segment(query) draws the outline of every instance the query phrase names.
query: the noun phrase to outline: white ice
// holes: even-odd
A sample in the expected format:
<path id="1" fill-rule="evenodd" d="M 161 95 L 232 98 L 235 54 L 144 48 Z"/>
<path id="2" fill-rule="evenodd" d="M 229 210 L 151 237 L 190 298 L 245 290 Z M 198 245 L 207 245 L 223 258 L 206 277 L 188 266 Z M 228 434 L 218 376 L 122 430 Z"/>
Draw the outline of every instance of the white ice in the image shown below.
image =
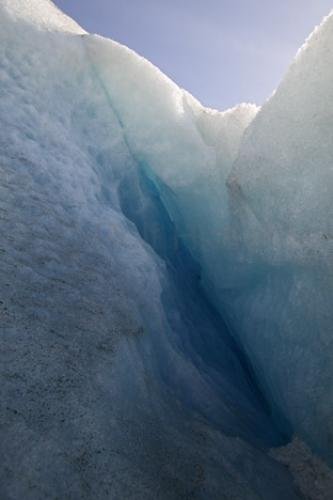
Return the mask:
<path id="1" fill-rule="evenodd" d="M 0 272 L 3 381 L 1 388 L 5 427 L 1 445 L 5 460 L 1 493 L 4 498 L 42 498 L 55 492 L 62 498 L 100 498 L 173 499 L 192 494 L 194 498 L 231 499 L 302 498 L 288 471 L 266 453 L 268 447 L 284 444 L 295 432 L 327 460 L 332 461 L 332 315 L 333 278 L 332 273 L 333 16 L 328 17 L 302 48 L 280 87 L 261 109 L 249 103 L 224 112 L 207 109 L 143 58 L 118 43 L 86 32 L 46 0 L 0 0 Z"/>

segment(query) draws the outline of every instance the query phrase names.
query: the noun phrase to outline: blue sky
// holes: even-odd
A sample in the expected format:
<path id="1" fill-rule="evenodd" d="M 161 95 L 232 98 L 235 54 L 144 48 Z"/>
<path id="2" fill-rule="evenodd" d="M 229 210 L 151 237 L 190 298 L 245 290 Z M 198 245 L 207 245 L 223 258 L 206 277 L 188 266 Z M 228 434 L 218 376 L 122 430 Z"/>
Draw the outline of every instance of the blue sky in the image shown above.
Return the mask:
<path id="1" fill-rule="evenodd" d="M 150 60 L 176 82 L 189 91 L 206 105 L 220 109 L 228 108 L 240 102 L 254 102 L 260 105 L 277 86 L 297 50 L 314 27 L 333 7 L 333 0 L 55 0 L 56 4 L 75 19 L 88 31 L 107 36 L 125 44 Z"/>

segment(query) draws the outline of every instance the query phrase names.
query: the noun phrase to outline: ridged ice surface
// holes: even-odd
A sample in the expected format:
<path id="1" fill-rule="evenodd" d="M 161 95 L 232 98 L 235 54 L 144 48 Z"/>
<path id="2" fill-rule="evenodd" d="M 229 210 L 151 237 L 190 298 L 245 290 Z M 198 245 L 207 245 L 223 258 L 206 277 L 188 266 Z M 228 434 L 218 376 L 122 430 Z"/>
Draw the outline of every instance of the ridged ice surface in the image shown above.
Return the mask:
<path id="1" fill-rule="evenodd" d="M 330 338 L 332 285 L 329 254 L 330 236 L 330 102 L 321 105 L 323 92 L 330 93 L 330 17 L 297 58 L 280 89 L 262 109 L 246 104 L 222 113 L 205 108 L 144 59 L 122 45 L 85 32 L 46 0 L 0 1 L 0 270 L 1 462 L 0 499 L 179 499 L 293 499 L 304 497 L 288 469 L 267 449 L 286 444 L 295 431 L 327 459 L 331 450 L 329 420 L 332 416 Z M 314 77 L 310 68 L 318 64 Z"/>

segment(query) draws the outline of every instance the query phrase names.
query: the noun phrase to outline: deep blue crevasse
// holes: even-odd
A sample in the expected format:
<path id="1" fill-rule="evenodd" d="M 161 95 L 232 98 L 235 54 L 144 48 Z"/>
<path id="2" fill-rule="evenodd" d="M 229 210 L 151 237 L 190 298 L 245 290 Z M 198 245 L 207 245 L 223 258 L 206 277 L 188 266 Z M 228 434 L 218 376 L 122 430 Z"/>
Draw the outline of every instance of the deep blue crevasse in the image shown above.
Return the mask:
<path id="1" fill-rule="evenodd" d="M 264 396 L 249 360 L 228 326 L 219 313 L 208 300 L 200 282 L 200 267 L 177 234 L 175 227 L 163 203 L 160 193 L 168 189 L 153 175 L 148 166 L 130 170 L 121 182 L 119 190 L 122 211 L 130 221 L 134 223 L 141 236 L 167 265 L 169 282 L 163 293 L 162 300 L 169 324 L 175 334 L 177 348 L 184 357 L 189 359 L 208 380 L 210 385 L 228 408 L 210 408 L 206 410 L 199 408 L 189 392 L 184 395 L 186 405 L 196 411 L 212 425 L 220 429 L 228 435 L 241 437 L 257 445 L 270 446 L 284 444 L 289 441 L 292 431 L 289 424 L 282 419 L 273 418 L 269 402 Z M 164 369 L 164 380 L 171 387 L 177 384 L 169 370 Z"/>

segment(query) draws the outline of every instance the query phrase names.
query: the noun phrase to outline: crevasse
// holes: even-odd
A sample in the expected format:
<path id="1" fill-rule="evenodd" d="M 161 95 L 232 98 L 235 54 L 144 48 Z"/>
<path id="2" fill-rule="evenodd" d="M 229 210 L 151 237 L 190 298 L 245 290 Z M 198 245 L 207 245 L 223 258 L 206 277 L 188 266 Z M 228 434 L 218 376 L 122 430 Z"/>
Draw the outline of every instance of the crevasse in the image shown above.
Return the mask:
<path id="1" fill-rule="evenodd" d="M 329 16 L 302 48 L 281 86 L 259 112 L 254 106 L 244 105 L 224 113 L 207 110 L 185 92 L 180 90 L 148 63 L 127 50 L 127 58 L 123 57 L 124 48 L 108 40 L 87 38 L 88 49 L 100 69 L 100 74 L 124 121 L 124 130 L 135 156 L 164 188 L 159 190 L 165 207 L 176 225 L 178 235 L 200 265 L 202 282 L 207 294 L 228 322 L 252 360 L 267 397 L 276 410 L 281 410 L 296 431 L 318 451 L 329 457 L 331 452 L 332 370 L 331 330 L 332 320 L 332 269 L 330 265 L 332 254 L 332 216 L 331 119 L 331 60 L 332 16 Z M 139 78 L 144 66 L 147 72 L 144 78 Z M 241 141 L 244 132 L 257 113 L 255 118 Z M 132 78 L 121 79 L 129 73 Z M 274 349 L 274 358 L 268 355 Z"/>
<path id="2" fill-rule="evenodd" d="M 1 495 L 5 499 L 74 498 L 117 498 L 290 499 L 303 497 L 290 471 L 276 460 L 267 449 L 288 443 L 295 432 L 327 460 L 331 461 L 332 364 L 331 331 L 332 266 L 331 144 L 332 16 L 327 18 L 303 47 L 278 90 L 261 109 L 245 104 L 223 113 L 207 109 L 147 61 L 120 44 L 86 32 L 45 0 L 0 0 L 0 106 L 1 356 L 2 375 L 1 400 L 3 411 Z M 318 498 L 316 480 L 313 487 L 312 498 Z"/>

